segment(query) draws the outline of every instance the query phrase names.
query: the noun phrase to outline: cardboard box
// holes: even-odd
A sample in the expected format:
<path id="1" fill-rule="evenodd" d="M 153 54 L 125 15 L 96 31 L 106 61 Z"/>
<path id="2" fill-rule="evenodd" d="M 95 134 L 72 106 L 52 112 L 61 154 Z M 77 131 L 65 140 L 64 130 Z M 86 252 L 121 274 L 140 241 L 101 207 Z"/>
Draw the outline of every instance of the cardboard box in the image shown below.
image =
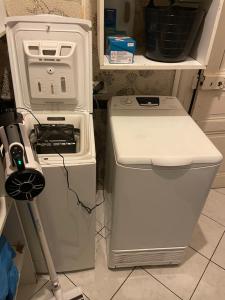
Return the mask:
<path id="1" fill-rule="evenodd" d="M 129 37 L 113 36 L 108 36 L 107 39 L 107 48 L 106 53 L 110 63 L 115 64 L 132 64 L 134 61 L 134 56 L 136 49 L 136 42 L 133 38 Z"/>

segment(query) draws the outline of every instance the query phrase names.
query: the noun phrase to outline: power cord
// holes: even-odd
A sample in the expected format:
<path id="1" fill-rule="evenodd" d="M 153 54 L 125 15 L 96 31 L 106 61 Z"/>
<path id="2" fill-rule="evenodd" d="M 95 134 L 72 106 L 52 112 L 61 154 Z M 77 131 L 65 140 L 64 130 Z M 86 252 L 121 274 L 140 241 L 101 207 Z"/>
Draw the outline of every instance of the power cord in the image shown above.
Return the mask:
<path id="1" fill-rule="evenodd" d="M 77 200 L 77 205 L 80 206 L 87 211 L 88 214 L 90 214 L 99 206 L 105 202 L 105 200 L 101 201 L 103 202 L 98 203 L 93 207 L 91 208 L 87 206 L 81 201 L 77 192 L 72 188 L 71 189 L 69 177 L 69 172 L 66 166 L 65 161 L 65 157 L 60 153 L 57 150 L 54 146 L 52 142 L 48 140 L 48 141 L 51 145 L 51 146 L 56 153 L 57 154 L 62 158 L 63 162 L 63 167 L 66 173 L 66 178 L 67 186 L 68 190 L 74 194 L 76 196 Z M 24 110 L 31 114 L 36 121 L 41 128 L 42 125 L 33 112 L 28 109 L 20 107 L 15 108 L 18 109 Z"/>
<path id="2" fill-rule="evenodd" d="M 16 110 L 21 109 L 19 110 L 24 110 L 30 113 L 37 122 L 40 127 L 42 126 L 40 122 L 36 117 L 31 110 L 25 108 L 19 107 L 17 107 Z"/>

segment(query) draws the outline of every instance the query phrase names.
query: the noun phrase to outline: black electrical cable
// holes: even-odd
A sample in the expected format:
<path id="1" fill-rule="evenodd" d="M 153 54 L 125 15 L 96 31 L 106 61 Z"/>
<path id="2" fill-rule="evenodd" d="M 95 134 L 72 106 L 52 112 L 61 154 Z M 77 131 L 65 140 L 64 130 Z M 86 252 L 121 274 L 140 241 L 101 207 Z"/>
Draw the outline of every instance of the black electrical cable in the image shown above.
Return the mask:
<path id="1" fill-rule="evenodd" d="M 20 107 L 17 107 L 16 110 L 19 109 L 24 110 L 30 113 L 37 122 L 40 127 L 42 126 L 40 122 L 33 113 L 33 112 L 28 109 Z"/>
<path id="2" fill-rule="evenodd" d="M 77 193 L 74 189 L 71 188 L 69 178 L 69 173 L 67 168 L 66 167 L 65 163 L 65 159 L 63 155 L 61 153 L 57 152 L 57 153 L 63 160 L 63 166 L 66 172 L 66 177 L 68 190 L 75 194 L 75 195 L 77 198 L 77 205 L 80 206 L 78 205 L 82 206 L 90 215 L 92 212 L 92 211 L 102 204 L 104 201 L 104 200 L 100 203 L 96 204 L 93 208 L 91 208 L 87 206 L 81 201 L 80 201 L 79 197 Z"/>
<path id="3" fill-rule="evenodd" d="M 101 201 L 103 202 L 98 203 L 93 207 L 91 208 L 85 205 L 80 199 L 78 194 L 75 190 L 71 188 L 70 183 L 69 176 L 69 172 L 65 164 L 65 157 L 60 153 L 57 150 L 54 146 L 51 141 L 48 140 L 48 141 L 51 145 L 51 146 L 58 155 L 62 158 L 63 162 L 63 167 L 66 173 L 66 178 L 67 186 L 68 190 L 74 194 L 76 196 L 77 200 L 77 205 L 80 206 L 86 210 L 88 214 L 90 214 L 99 206 L 104 203 L 105 200 Z M 28 109 L 20 107 L 15 108 L 18 109 L 24 110 L 31 114 L 33 117 L 37 122 L 40 127 L 42 126 L 40 122 L 37 118 L 33 113 L 33 112 Z"/>

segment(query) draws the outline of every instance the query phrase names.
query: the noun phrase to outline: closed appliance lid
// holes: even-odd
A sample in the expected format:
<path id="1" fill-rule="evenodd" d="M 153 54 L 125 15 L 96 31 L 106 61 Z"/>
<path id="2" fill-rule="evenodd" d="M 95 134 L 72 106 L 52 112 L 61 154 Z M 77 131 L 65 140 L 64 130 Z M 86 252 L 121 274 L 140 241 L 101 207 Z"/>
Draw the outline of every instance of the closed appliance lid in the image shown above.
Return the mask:
<path id="1" fill-rule="evenodd" d="M 113 107 L 119 107 L 119 96 L 111 101 L 109 109 L 109 116 L 112 136 L 117 162 L 126 165 L 135 165 L 140 164 L 170 167 L 182 166 L 194 164 L 215 164 L 221 162 L 222 158 L 221 154 L 193 120 L 184 110 L 176 98 L 173 100 L 169 99 L 170 105 L 174 103 L 178 108 L 165 110 L 165 99 L 163 99 L 164 108 L 160 111 L 160 105 L 158 109 L 146 110 L 142 108 L 138 109 L 113 109 Z"/>
<path id="2" fill-rule="evenodd" d="M 92 89 L 92 46 L 91 23 L 90 21 L 52 15 L 37 15 L 35 16 L 11 17 L 6 19 L 6 29 L 10 60 L 16 103 L 17 107 L 23 107 L 35 111 L 86 111 L 93 112 Z"/>

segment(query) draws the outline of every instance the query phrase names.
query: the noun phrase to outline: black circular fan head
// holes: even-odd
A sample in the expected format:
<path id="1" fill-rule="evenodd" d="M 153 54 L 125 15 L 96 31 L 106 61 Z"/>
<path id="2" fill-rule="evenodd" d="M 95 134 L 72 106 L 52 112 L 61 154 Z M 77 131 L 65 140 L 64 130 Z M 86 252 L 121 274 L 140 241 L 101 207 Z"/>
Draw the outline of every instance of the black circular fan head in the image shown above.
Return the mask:
<path id="1" fill-rule="evenodd" d="M 6 181 L 5 186 L 6 191 L 9 196 L 16 200 L 31 200 L 42 192 L 45 186 L 45 180 L 43 175 L 38 171 L 34 169 L 24 169 L 26 170 L 17 171 L 13 173 L 8 177 Z"/>

